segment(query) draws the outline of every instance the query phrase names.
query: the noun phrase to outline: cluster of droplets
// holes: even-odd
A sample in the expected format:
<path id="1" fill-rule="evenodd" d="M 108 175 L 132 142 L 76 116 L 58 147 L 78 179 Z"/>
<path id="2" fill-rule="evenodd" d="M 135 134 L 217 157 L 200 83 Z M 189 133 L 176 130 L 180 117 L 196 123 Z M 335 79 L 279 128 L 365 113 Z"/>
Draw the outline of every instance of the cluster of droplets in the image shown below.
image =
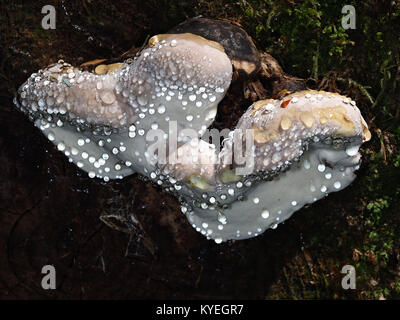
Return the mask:
<path id="1" fill-rule="evenodd" d="M 211 202 L 213 206 L 203 204 L 199 206 L 189 200 L 192 198 L 184 197 L 181 211 L 186 214 L 193 227 L 207 237 L 219 243 L 228 239 L 240 239 L 254 237 L 269 228 L 275 229 L 279 224 L 285 220 L 293 213 L 308 203 L 312 203 L 325 196 L 330 192 L 338 191 L 346 187 L 353 178 L 353 172 L 359 168 L 359 162 L 355 162 L 353 166 L 333 168 L 323 161 L 311 161 L 306 158 L 294 166 L 294 170 L 303 171 L 305 177 L 313 176 L 313 178 L 306 179 L 301 189 L 289 196 L 282 194 L 282 201 L 278 207 L 274 205 L 270 209 L 268 200 L 269 190 L 277 185 L 282 179 L 287 179 L 287 174 L 283 175 L 275 182 L 265 184 L 258 179 L 253 179 L 254 190 L 251 186 L 242 194 L 229 205 L 215 205 L 217 198 L 214 193 L 210 194 L 203 194 L 203 198 Z M 241 224 L 230 221 L 237 215 L 245 215 L 249 215 L 249 222 Z M 355 156 L 357 146 L 348 146 L 345 151 L 348 156 Z M 244 202 L 245 211 L 235 208 L 240 201 Z M 231 229 L 236 227 L 235 231 L 229 230 L 230 234 L 226 235 L 222 232 L 228 227 Z M 238 189 L 231 188 L 231 195 L 235 194 Z M 321 144 L 318 148 L 325 149 L 327 145 Z M 238 186 L 242 186 L 242 182 L 238 182 Z M 288 189 L 284 193 L 291 193 Z"/>
<path id="2" fill-rule="evenodd" d="M 151 128 L 165 128 L 165 123 L 177 119 L 182 128 L 192 127 L 199 130 L 205 130 L 208 124 L 215 118 L 217 103 L 225 93 L 230 82 L 231 72 L 224 69 L 220 72 L 208 72 L 215 63 L 214 58 L 204 55 L 199 57 L 200 53 L 181 46 L 177 47 L 177 40 L 171 40 L 163 40 L 152 47 L 145 49 L 135 63 L 130 65 L 122 72 L 116 87 L 117 92 L 121 92 L 123 98 L 133 109 L 137 110 L 138 119 L 136 121 L 136 126 L 141 126 L 141 122 L 147 123 L 144 118 L 149 117 L 158 121 L 151 124 Z M 199 59 L 204 61 L 196 63 Z"/>
<path id="3" fill-rule="evenodd" d="M 133 119 L 133 114 L 131 110 L 124 105 L 120 104 L 114 91 L 114 87 L 118 76 L 118 72 L 102 76 L 96 75 L 90 72 L 82 71 L 60 60 L 59 62 L 45 69 L 33 74 L 19 89 L 19 105 L 22 111 L 26 113 L 35 119 L 39 118 L 44 119 L 48 122 L 67 121 L 74 125 L 91 129 L 103 130 L 111 127 L 117 128 L 125 125 Z"/>

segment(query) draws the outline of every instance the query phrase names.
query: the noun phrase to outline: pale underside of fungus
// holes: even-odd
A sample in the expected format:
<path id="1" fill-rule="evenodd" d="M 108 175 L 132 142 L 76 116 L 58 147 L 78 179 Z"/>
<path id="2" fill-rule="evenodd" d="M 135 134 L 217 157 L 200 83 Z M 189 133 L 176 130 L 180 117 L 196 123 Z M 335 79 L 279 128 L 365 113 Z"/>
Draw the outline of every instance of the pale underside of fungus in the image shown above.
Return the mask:
<path id="1" fill-rule="evenodd" d="M 91 177 L 105 180 L 121 179 L 134 173 L 142 173 L 165 191 L 175 194 L 181 202 L 181 208 L 191 225 L 205 236 L 219 243 L 233 239 L 244 239 L 256 236 L 284 221 L 306 204 L 314 202 L 332 192 L 342 190 L 353 181 L 360 162 L 359 146 L 370 138 L 370 133 L 354 101 L 338 94 L 311 90 L 296 92 L 282 98 L 258 101 L 249 107 L 234 130 L 225 139 L 220 150 L 206 139 L 201 139 L 216 116 L 218 105 L 225 95 L 231 83 L 233 64 L 220 44 L 189 33 L 159 35 L 151 38 L 148 45 L 131 61 L 97 69 L 96 73 L 81 70 L 61 61 L 35 73 L 20 87 L 15 103 L 54 144 L 74 163 Z M 160 149 L 153 148 L 164 143 L 166 162 L 161 161 Z M 245 149 L 245 161 L 238 161 Z"/>

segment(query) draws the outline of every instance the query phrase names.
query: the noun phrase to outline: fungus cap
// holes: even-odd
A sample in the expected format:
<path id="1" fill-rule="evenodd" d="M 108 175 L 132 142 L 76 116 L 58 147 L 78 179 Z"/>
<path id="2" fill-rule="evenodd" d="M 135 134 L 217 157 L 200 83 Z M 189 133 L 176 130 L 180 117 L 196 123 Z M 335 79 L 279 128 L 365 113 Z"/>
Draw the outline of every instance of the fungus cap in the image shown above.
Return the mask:
<path id="1" fill-rule="evenodd" d="M 222 183 L 201 193 L 201 197 L 197 198 L 199 205 L 193 205 L 192 195 L 185 197 L 186 215 L 192 226 L 218 243 L 233 239 L 247 239 L 263 233 L 266 229 L 275 227 L 305 205 L 316 201 L 324 197 L 329 193 L 341 190 L 349 185 L 355 178 L 355 171 L 359 168 L 361 157 L 358 151 L 361 144 L 370 138 L 370 133 L 355 103 L 348 98 L 337 94 L 319 91 L 309 90 L 295 93 L 280 100 L 259 101 L 253 104 L 240 119 L 237 128 L 243 131 L 248 129 L 252 130 L 254 139 L 254 169 L 250 174 L 242 176 L 238 182 Z M 221 176 L 228 167 L 221 163 L 222 168 L 216 169 Z M 226 144 L 224 148 L 243 141 L 239 140 Z M 221 153 L 227 152 L 223 149 Z"/>
<path id="2" fill-rule="evenodd" d="M 218 103 L 223 97 L 231 81 L 232 67 L 229 59 L 220 45 L 200 37 L 188 34 L 169 34 L 151 47 L 145 48 L 136 59 L 117 66 L 108 66 L 112 73 L 97 74 L 79 70 L 61 61 L 35 73 L 20 87 L 17 105 L 23 112 L 27 114 L 49 139 L 75 163 L 92 177 L 98 177 L 106 180 L 120 178 L 135 172 L 147 174 L 155 167 L 148 160 L 146 152 L 152 142 L 145 138 L 150 131 L 158 130 L 168 133 L 170 122 L 176 122 L 178 131 L 184 128 L 193 129 L 199 135 L 214 119 Z M 168 142 L 164 134 L 161 138 Z"/>

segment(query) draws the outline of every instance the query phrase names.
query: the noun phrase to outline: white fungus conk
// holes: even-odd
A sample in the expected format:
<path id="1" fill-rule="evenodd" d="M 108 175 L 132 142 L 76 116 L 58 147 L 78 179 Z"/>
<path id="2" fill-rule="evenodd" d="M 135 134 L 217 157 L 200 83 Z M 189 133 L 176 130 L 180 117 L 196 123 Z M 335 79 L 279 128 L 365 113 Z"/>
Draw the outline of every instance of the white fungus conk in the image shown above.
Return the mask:
<path id="1" fill-rule="evenodd" d="M 254 103 L 241 118 L 236 128 L 225 141 L 219 153 L 214 145 L 200 139 L 215 117 L 218 104 L 224 96 L 231 82 L 232 64 L 221 45 L 189 33 L 160 35 L 151 38 L 148 45 L 133 61 L 96 68 L 96 73 L 83 72 L 62 61 L 32 75 L 20 88 L 15 103 L 68 158 L 92 178 L 96 177 L 105 180 L 120 179 L 136 172 L 145 175 L 165 190 L 178 196 L 182 203 L 182 211 L 196 230 L 218 243 L 232 239 L 244 239 L 256 236 L 284 221 L 307 203 L 312 203 L 330 192 L 342 190 L 353 181 L 360 162 L 359 146 L 370 138 L 370 133 L 354 101 L 338 94 L 312 90 L 296 92 L 279 100 L 265 100 Z M 196 134 L 189 139 L 178 138 L 175 149 L 168 148 L 166 163 L 159 161 L 162 155 L 149 152 L 156 139 L 170 147 L 171 127 L 178 133 L 191 128 Z M 235 139 L 236 132 L 250 133 L 252 144 L 250 151 L 251 161 L 239 163 L 237 147 L 245 151 L 248 142 L 246 137 Z"/>

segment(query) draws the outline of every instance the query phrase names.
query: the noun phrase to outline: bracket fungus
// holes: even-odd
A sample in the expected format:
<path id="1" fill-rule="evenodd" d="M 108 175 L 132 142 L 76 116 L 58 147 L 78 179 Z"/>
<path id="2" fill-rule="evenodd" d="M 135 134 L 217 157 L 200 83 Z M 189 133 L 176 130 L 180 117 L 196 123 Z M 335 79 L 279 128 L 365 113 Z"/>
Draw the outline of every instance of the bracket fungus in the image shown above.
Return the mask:
<path id="1" fill-rule="evenodd" d="M 61 61 L 35 73 L 20 87 L 15 103 L 54 144 L 74 163 L 91 177 L 105 180 L 121 179 L 134 173 L 140 173 L 179 198 L 183 212 L 192 226 L 208 238 L 218 243 L 232 239 L 244 239 L 256 236 L 290 217 L 294 212 L 332 192 L 341 190 L 353 181 L 360 162 L 359 146 L 370 138 L 370 132 L 354 101 L 335 93 L 307 90 L 295 92 L 280 99 L 261 100 L 252 104 L 240 119 L 235 129 L 226 136 L 220 150 L 217 144 L 204 139 L 204 134 L 215 118 L 219 102 L 223 99 L 232 82 L 233 68 L 244 68 L 244 64 L 238 63 L 235 48 L 225 52 L 232 42 L 219 43 L 188 32 L 192 25 L 182 25 L 175 33 L 153 36 L 146 47 L 134 58 L 118 64 L 98 66 L 95 72 L 84 71 Z M 246 69 L 248 75 L 260 67 L 255 53 L 250 59 L 254 68 Z M 224 32 L 218 34 L 218 38 L 226 34 L 225 25 Z M 165 148 L 162 153 L 159 148 L 163 143 Z M 241 156 L 246 161 L 237 161 Z"/>

